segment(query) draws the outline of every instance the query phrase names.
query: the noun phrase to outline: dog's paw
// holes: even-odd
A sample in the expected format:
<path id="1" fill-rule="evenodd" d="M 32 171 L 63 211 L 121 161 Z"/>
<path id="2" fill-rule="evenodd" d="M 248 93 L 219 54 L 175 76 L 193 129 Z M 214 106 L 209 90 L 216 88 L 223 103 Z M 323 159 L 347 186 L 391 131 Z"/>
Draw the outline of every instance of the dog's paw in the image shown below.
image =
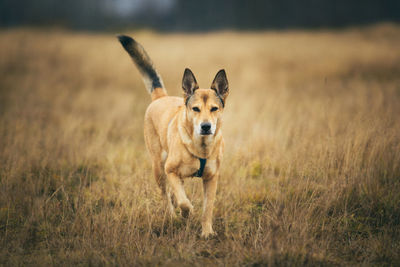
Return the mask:
<path id="1" fill-rule="evenodd" d="M 177 215 L 174 209 L 173 210 L 169 210 L 168 213 L 168 214 L 170 218 L 170 219 L 174 219 L 177 218 Z"/>
<path id="2" fill-rule="evenodd" d="M 190 203 L 190 202 L 188 203 L 182 203 L 179 205 L 181 210 L 181 214 L 184 218 L 188 218 L 189 216 L 193 211 L 193 207 Z"/>
<path id="3" fill-rule="evenodd" d="M 216 235 L 216 234 L 212 228 L 212 225 L 208 223 L 206 223 L 202 225 L 201 230 L 201 237 L 205 239 L 211 238 L 212 237 Z"/>
<path id="4" fill-rule="evenodd" d="M 206 239 L 212 238 L 212 237 L 216 236 L 216 234 L 213 230 L 212 228 L 207 230 L 202 230 L 201 237 L 201 238 Z"/>

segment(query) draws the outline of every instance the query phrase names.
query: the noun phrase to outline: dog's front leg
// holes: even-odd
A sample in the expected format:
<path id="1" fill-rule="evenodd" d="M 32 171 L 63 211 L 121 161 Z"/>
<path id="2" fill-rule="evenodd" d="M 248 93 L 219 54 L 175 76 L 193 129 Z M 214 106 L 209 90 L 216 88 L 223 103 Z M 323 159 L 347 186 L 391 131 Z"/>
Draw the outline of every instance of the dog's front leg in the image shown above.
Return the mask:
<path id="1" fill-rule="evenodd" d="M 204 197 L 203 206 L 202 227 L 202 231 L 201 236 L 205 238 L 209 237 L 210 235 L 214 235 L 214 232 L 212 228 L 212 224 L 213 210 L 215 199 L 217 187 L 218 174 L 217 174 L 212 177 L 212 178 L 207 180 L 203 180 L 203 185 Z"/>
<path id="2" fill-rule="evenodd" d="M 184 190 L 183 181 L 174 173 L 168 173 L 167 176 L 168 181 L 170 186 L 171 186 L 173 194 L 174 194 L 178 205 L 181 210 L 183 218 L 184 217 L 188 217 L 191 212 L 193 211 L 193 207 L 191 203 L 187 197 L 185 192 Z"/>

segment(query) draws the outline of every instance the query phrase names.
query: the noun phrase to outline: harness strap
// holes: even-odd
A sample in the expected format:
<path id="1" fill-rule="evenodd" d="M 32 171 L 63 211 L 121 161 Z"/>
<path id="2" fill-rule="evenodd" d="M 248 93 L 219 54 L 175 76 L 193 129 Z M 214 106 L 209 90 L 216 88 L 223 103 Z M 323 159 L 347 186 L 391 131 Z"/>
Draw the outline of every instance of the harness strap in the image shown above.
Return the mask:
<path id="1" fill-rule="evenodd" d="M 193 177 L 202 177 L 205 167 L 207 159 L 199 158 L 200 163 L 200 167 L 193 175 Z"/>

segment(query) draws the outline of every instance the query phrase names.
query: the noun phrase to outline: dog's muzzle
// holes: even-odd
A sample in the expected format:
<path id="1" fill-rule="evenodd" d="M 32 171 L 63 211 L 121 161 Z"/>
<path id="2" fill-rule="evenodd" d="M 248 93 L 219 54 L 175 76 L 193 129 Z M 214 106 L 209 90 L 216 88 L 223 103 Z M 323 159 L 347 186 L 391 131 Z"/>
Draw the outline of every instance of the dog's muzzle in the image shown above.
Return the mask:
<path id="1" fill-rule="evenodd" d="M 200 124 L 201 129 L 200 134 L 203 135 L 210 135 L 212 134 L 211 129 L 211 123 L 207 122 L 203 123 Z"/>

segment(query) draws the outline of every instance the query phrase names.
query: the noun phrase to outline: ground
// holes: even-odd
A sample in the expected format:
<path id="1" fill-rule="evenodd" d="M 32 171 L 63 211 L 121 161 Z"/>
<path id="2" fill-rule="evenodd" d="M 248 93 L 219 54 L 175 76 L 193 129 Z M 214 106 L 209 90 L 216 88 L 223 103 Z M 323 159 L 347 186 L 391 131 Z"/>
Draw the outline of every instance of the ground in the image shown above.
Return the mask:
<path id="1" fill-rule="evenodd" d="M 185 186 L 196 210 L 189 219 L 169 219 L 151 171 L 150 159 L 144 145 L 142 124 L 145 110 L 150 101 L 139 73 L 113 34 L 73 32 L 54 29 L 17 29 L 0 31 L 0 265 L 174 265 L 178 263 L 188 266 L 219 265 L 237 266 L 284 265 L 400 265 L 400 25 L 381 24 L 367 27 L 336 30 L 245 32 L 219 32 L 207 34 L 163 34 L 147 31 L 125 32 L 140 41 L 153 59 L 171 95 L 182 95 L 181 80 L 185 67 L 192 68 L 201 87 L 209 87 L 217 71 L 226 68 L 231 93 L 226 102 L 223 129 L 226 147 L 217 194 L 214 219 L 215 239 L 203 240 L 200 236 L 202 188 L 200 179 L 186 180 Z"/>

